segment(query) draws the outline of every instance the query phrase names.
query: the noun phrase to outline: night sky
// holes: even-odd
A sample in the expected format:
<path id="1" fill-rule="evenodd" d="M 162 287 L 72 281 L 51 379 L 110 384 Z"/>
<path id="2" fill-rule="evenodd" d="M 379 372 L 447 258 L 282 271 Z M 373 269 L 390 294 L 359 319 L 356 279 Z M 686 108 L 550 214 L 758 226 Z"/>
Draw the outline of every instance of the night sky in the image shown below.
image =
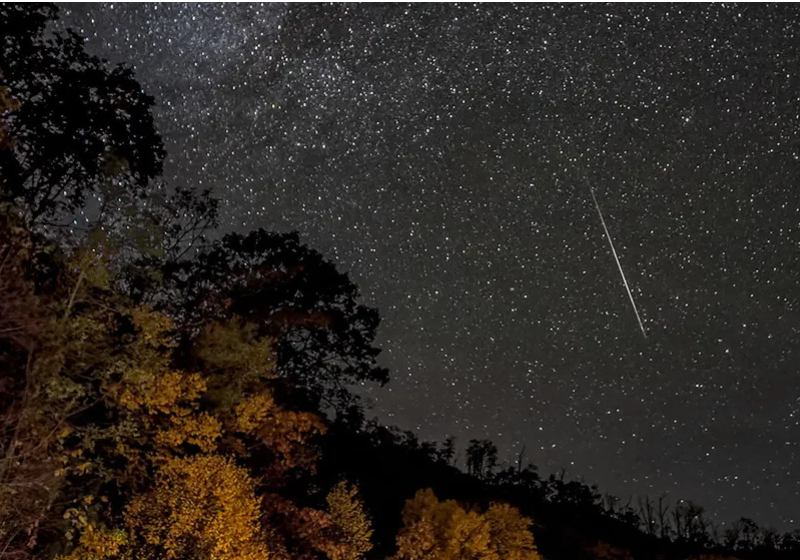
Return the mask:
<path id="1" fill-rule="evenodd" d="M 721 521 L 744 515 L 783 530 L 800 523 L 800 397 L 798 337 L 800 326 L 798 174 L 800 167 L 800 13 L 797 8 L 756 5 L 482 5 L 347 5 L 62 5 L 62 20 L 89 38 L 89 51 L 133 66 L 144 88 L 157 99 L 156 118 L 169 153 L 165 177 L 172 184 L 211 188 L 222 199 L 225 230 L 294 230 L 348 272 L 383 318 L 378 340 L 393 378 L 387 387 L 364 389 L 379 419 L 438 441 L 455 434 L 462 450 L 469 438 L 492 438 L 507 459 L 527 443 L 527 456 L 546 473 L 562 468 L 617 495 L 649 494 L 697 500 Z M 590 194 L 594 189 L 648 335 L 642 334 Z"/>

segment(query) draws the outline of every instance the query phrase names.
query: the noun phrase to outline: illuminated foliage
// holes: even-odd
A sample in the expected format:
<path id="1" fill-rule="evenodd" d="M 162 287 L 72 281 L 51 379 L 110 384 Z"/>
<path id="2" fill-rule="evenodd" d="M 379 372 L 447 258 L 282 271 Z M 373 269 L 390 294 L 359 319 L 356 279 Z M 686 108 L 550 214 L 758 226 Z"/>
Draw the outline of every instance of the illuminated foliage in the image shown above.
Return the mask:
<path id="1" fill-rule="evenodd" d="M 291 550 L 290 558 L 294 560 L 306 560 L 327 558 L 331 560 L 359 560 L 372 549 L 371 537 L 372 531 L 371 523 L 357 494 L 357 488 L 341 482 L 326 497 L 327 506 L 326 510 L 300 506 L 295 502 L 284 498 L 276 494 L 265 495 L 262 504 L 265 518 L 276 541 L 284 543 L 287 550 Z"/>
<path id="2" fill-rule="evenodd" d="M 103 527 L 98 527 L 88 524 L 80 537 L 79 545 L 67 556 L 60 557 L 59 560 L 101 560 L 118 558 L 127 542 L 127 537 L 124 531 L 119 530 L 111 531 Z"/>
<path id="3" fill-rule="evenodd" d="M 504 503 L 496 503 L 491 505 L 483 515 L 489 531 L 489 547 L 500 560 L 534 560 L 538 558 L 532 534 L 530 530 L 531 521 L 521 515 L 518 509 Z"/>
<path id="4" fill-rule="evenodd" d="M 111 530 L 88 524 L 82 533 L 77 547 L 60 560 L 145 560 L 168 559 L 237 560 L 266 560 L 270 557 L 258 519 L 260 512 L 252 481 L 247 473 L 229 460 L 214 456 L 202 456 L 194 458 L 170 458 L 160 469 L 153 489 L 134 498 L 125 510 L 123 529 Z"/>
<path id="5" fill-rule="evenodd" d="M 371 539 L 372 533 L 371 523 L 358 496 L 357 488 L 340 481 L 327 496 L 327 502 L 330 519 L 330 534 L 331 546 L 325 551 L 331 560 L 358 560 L 372 549 Z"/>
<path id="6" fill-rule="evenodd" d="M 134 543 L 132 558 L 144 560 L 160 558 L 199 558 L 211 560 L 265 560 L 269 556 L 259 525 L 259 504 L 254 492 L 254 485 L 248 474 L 228 460 L 214 455 L 189 459 L 174 458 L 167 461 L 158 474 L 156 485 L 152 491 L 137 497 L 130 504 L 125 515 L 126 527 Z"/>
<path id="7" fill-rule="evenodd" d="M 440 502 L 430 489 L 417 492 L 415 497 L 407 502 L 403 512 L 403 528 L 397 540 L 398 550 L 394 560 L 414 560 L 418 559 L 447 560 L 539 560 L 539 555 L 535 548 L 532 535 L 529 531 L 530 520 L 522 517 L 516 509 L 504 504 L 494 504 L 483 514 L 465 509 L 452 500 Z"/>
<path id="8" fill-rule="evenodd" d="M 247 462 L 258 447 L 268 452 L 269 461 L 259 466 L 261 474 L 274 487 L 280 480 L 279 474 L 294 468 L 311 468 L 316 455 L 307 438 L 324 430 L 324 425 L 311 413 L 286 410 L 278 404 L 257 375 L 238 385 L 241 363 L 230 357 L 219 360 L 210 377 L 218 382 L 229 374 L 234 386 L 225 400 L 209 399 L 208 375 L 176 369 L 172 358 L 175 348 L 172 322 L 160 313 L 142 306 L 120 309 L 111 316 L 85 305 L 69 321 L 82 326 L 75 354 L 92 354 L 91 360 L 80 360 L 83 365 L 91 363 L 112 422 L 79 427 L 76 453 L 70 455 L 63 473 L 73 479 L 97 476 L 103 485 L 111 487 L 124 480 L 128 499 L 123 518 L 115 523 L 107 510 L 100 508 L 112 526 L 123 527 L 127 543 L 116 558 L 206 558 L 215 560 L 265 558 L 264 536 L 270 527 L 260 525 L 260 505 L 248 470 L 234 463 L 233 453 Z M 87 329 L 99 319 L 120 323 L 113 329 L 126 329 L 112 352 L 100 343 L 101 352 L 88 343 Z M 90 549 L 92 535 L 85 537 L 86 527 L 78 525 L 81 537 L 72 554 L 99 554 L 99 546 Z M 324 512 L 315 517 L 312 510 L 303 510 L 311 525 L 321 530 L 323 525 L 316 521 Z M 249 350 L 243 341 L 239 347 L 249 360 L 264 349 Z M 91 332 L 91 338 L 103 340 L 102 328 Z M 231 335 L 233 329 L 215 329 L 212 333 Z M 273 548 L 279 552 L 283 545 L 278 539 Z"/>

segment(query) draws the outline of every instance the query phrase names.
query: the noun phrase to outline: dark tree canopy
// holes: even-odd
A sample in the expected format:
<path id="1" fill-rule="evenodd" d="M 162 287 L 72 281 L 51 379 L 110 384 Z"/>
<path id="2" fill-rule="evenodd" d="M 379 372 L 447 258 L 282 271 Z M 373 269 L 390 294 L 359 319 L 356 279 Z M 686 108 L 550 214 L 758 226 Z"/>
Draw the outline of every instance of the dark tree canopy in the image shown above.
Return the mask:
<path id="1" fill-rule="evenodd" d="M 164 273 L 165 289 L 156 299 L 168 308 L 186 334 L 192 336 L 197 326 L 210 319 L 223 320 L 235 319 L 256 325 L 258 335 L 275 340 L 278 373 L 307 390 L 314 399 L 342 411 L 354 399 L 346 386 L 368 380 L 385 384 L 389 372 L 375 363 L 379 350 L 373 344 L 379 322 L 378 311 L 359 303 L 359 291 L 349 278 L 318 252 L 301 243 L 297 233 L 277 234 L 260 229 L 246 235 L 231 234 L 201 250 L 190 260 L 168 264 Z"/>
<path id="2" fill-rule="evenodd" d="M 54 33 L 47 26 L 55 17 L 55 7 L 48 5 L 29 6 L 7 3 L 0 5 L 0 88 L 5 101 L 0 108 L 0 124 L 6 149 L 0 151 L 0 175 L 2 199 L 14 201 L 32 224 L 63 223 L 91 205 L 94 214 L 100 217 L 109 206 L 120 206 L 127 201 L 145 197 L 148 183 L 160 174 L 164 151 L 150 112 L 155 100 L 144 92 L 129 68 L 122 66 L 111 68 L 102 60 L 85 52 L 83 39 L 73 32 Z"/>

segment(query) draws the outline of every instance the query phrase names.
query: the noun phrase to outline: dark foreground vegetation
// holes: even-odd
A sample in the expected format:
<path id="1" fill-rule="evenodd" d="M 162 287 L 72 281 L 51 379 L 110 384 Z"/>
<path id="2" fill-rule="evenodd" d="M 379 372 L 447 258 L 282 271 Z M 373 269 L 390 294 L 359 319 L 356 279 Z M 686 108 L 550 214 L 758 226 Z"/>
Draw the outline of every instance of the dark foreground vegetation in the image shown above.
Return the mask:
<path id="1" fill-rule="evenodd" d="M 369 421 L 350 387 L 360 382 L 386 383 L 390 374 L 376 363 L 378 312 L 359 303 L 358 289 L 324 257 L 301 243 L 297 235 L 259 232 L 216 236 L 217 202 L 211 195 L 160 183 L 164 152 L 150 112 L 153 103 L 126 67 L 113 68 L 85 53 L 81 37 L 47 31 L 56 11 L 51 6 L 3 4 L 0 13 L 0 558 L 248 560 L 272 558 L 350 560 L 373 558 L 456 560 L 507 560 L 621 558 L 796 558 L 800 553 L 800 533 L 778 534 L 744 519 L 719 531 L 697 505 L 645 498 L 622 503 L 581 482 L 542 476 L 521 455 L 516 464 L 501 466 L 491 441 L 470 441 L 462 453 L 466 472 L 456 467 L 457 448 L 453 440 L 438 444 L 417 441 L 415 435 Z"/>

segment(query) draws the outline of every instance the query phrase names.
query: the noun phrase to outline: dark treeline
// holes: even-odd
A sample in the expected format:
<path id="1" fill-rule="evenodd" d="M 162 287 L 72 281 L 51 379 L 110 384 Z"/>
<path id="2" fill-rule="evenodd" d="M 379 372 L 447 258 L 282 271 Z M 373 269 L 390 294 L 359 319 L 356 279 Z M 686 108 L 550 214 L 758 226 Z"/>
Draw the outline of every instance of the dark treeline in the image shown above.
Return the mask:
<path id="1" fill-rule="evenodd" d="M 427 444 L 410 433 L 369 421 L 350 387 L 357 383 L 387 383 L 390 373 L 378 365 L 374 342 L 379 313 L 361 304 L 357 287 L 320 254 L 301 243 L 297 235 L 259 231 L 216 236 L 218 202 L 208 193 L 160 181 L 164 151 L 150 113 L 153 103 L 126 67 L 114 67 L 86 53 L 80 36 L 50 30 L 57 11 L 50 5 L 4 5 L 0 6 L 0 441 L 0 559 L 185 559 L 232 560 L 283 559 L 510 560 L 620 558 L 795 558 L 800 552 L 800 533 L 778 534 L 744 518 L 721 531 L 696 504 L 647 498 L 622 501 L 562 475 L 541 476 L 521 452 L 515 464 L 501 465 L 492 442 L 471 440 L 461 454 L 466 470 L 458 468 L 456 441 Z"/>

